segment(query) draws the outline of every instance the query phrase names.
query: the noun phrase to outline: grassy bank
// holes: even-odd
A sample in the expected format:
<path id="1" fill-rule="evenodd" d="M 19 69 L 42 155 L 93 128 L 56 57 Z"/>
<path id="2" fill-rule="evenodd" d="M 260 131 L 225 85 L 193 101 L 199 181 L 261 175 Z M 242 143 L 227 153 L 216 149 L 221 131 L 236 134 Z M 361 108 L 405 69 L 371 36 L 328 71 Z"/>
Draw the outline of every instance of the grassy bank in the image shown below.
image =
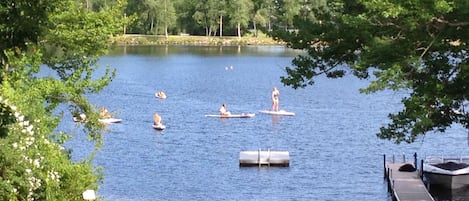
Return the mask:
<path id="1" fill-rule="evenodd" d="M 155 35 L 141 35 L 127 34 L 125 35 L 117 36 L 112 39 L 112 43 L 118 45 L 218 45 L 216 46 L 223 45 L 284 45 L 281 42 L 275 41 L 271 38 L 264 36 L 257 37 L 247 36 L 241 38 L 229 36 L 225 37 L 220 37 L 216 36 L 212 37 L 202 36 L 191 36 L 187 35 L 169 36 L 167 39 L 165 36 Z"/>

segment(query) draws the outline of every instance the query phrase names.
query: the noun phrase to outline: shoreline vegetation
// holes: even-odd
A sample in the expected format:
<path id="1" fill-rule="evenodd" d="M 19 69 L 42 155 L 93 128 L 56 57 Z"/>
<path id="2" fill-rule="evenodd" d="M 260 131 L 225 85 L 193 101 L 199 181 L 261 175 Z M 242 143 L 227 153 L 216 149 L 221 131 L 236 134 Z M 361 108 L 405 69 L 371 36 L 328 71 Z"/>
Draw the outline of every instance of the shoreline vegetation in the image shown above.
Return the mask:
<path id="1" fill-rule="evenodd" d="M 285 42 L 276 41 L 270 37 L 264 36 L 260 36 L 256 37 L 252 36 L 244 36 L 240 38 L 233 36 L 225 36 L 221 37 L 217 36 L 195 36 L 182 34 L 180 35 L 171 35 L 167 38 L 163 35 L 152 35 L 130 34 L 124 34 L 126 35 L 121 35 L 111 38 L 111 43 L 115 45 L 189 45 L 212 46 L 220 46 L 243 45 L 263 45 L 268 46 L 281 45 L 285 45 Z"/>

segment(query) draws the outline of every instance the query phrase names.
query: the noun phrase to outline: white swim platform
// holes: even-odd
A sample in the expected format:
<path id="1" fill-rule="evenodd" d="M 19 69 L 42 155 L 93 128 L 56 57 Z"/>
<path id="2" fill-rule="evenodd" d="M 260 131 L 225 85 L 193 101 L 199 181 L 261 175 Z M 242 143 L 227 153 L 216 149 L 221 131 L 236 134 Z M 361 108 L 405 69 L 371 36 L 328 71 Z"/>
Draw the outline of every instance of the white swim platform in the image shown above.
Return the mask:
<path id="1" fill-rule="evenodd" d="M 279 166 L 288 167 L 289 165 L 290 160 L 289 153 L 288 151 L 273 151 L 269 150 L 263 151 L 260 149 L 256 151 L 241 151 L 239 157 L 239 162 L 240 166 Z"/>

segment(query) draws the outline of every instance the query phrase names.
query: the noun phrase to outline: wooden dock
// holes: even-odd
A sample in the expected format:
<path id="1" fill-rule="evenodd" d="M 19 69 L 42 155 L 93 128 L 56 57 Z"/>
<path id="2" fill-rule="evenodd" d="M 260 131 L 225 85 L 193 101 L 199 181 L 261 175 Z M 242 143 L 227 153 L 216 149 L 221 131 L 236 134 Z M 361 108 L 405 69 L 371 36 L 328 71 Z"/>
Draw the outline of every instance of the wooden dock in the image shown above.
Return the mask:
<path id="1" fill-rule="evenodd" d="M 388 191 L 392 194 L 393 200 L 402 201 L 435 201 L 431 195 L 428 191 L 419 174 L 418 173 L 418 169 L 412 172 L 400 171 L 399 170 L 402 166 L 409 163 L 401 162 L 403 163 L 388 162 L 387 163 L 385 159 L 385 177 L 388 182 Z"/>
<path id="2" fill-rule="evenodd" d="M 289 153 L 288 151 L 274 151 L 266 150 L 268 151 L 263 151 L 259 149 L 260 150 L 254 151 L 241 151 L 239 155 L 239 162 L 240 166 L 279 166 L 288 167 L 290 162 Z"/>

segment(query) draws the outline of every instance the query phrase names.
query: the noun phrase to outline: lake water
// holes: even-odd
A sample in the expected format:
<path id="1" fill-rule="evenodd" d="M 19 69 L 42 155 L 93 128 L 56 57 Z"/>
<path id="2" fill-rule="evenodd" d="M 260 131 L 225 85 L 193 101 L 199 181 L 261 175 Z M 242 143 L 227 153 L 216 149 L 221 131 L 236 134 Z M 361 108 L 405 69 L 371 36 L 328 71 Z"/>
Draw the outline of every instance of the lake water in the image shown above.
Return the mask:
<path id="1" fill-rule="evenodd" d="M 412 144 L 397 144 L 375 137 L 380 127 L 388 123 L 387 114 L 401 109 L 400 100 L 404 93 L 387 91 L 369 95 L 360 94 L 357 89 L 367 86 L 368 81 L 357 79 L 351 76 L 335 80 L 320 77 L 314 86 L 296 90 L 282 85 L 279 77 L 285 74 L 284 67 L 289 66 L 293 57 L 301 52 L 279 47 L 195 47 L 133 46 L 116 48 L 98 62 L 116 69 L 118 74 L 109 87 L 89 99 L 98 106 L 104 105 L 123 119 L 123 123 L 108 125 L 109 132 L 104 133 L 104 146 L 96 157 L 95 164 L 103 167 L 105 178 L 98 194 L 111 201 L 188 200 L 356 200 L 390 200 L 383 174 L 383 153 L 389 156 L 406 154 L 409 158 L 416 151 L 420 156 L 431 155 L 468 155 L 468 133 L 458 125 L 442 135 L 431 133 Z M 290 167 L 239 167 L 239 151 L 260 149 L 283 150 L 290 152 Z M 79 129 L 70 121 L 65 120 L 60 128 L 78 136 L 66 145 L 74 149 L 73 157 L 78 160 L 89 151 L 89 146 L 81 137 Z M 291 117 L 279 117 L 261 114 L 256 111 L 271 108 L 270 92 L 275 85 L 280 91 L 280 108 L 297 113 Z M 231 113 L 254 112 L 257 116 L 247 119 L 224 119 L 205 117 L 206 114 L 216 114 L 221 103 L 226 103 Z M 163 131 L 157 131 L 152 128 L 152 115 L 156 112 L 160 114 L 167 129 Z M 451 194 L 438 198 L 442 200 L 469 200 L 463 193 L 455 196 Z M 163 89 L 169 97 L 165 100 L 155 99 L 154 93 Z"/>

